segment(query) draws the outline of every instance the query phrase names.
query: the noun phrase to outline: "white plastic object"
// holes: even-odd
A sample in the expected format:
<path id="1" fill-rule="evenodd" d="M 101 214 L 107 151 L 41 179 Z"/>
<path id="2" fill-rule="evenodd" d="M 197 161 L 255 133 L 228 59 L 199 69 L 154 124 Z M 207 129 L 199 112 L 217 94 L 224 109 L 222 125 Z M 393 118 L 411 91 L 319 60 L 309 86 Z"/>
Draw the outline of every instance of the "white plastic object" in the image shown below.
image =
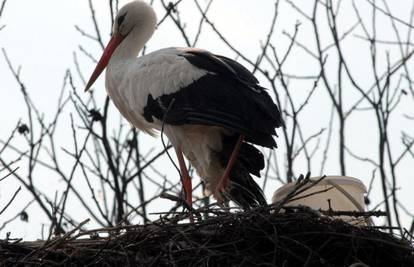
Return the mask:
<path id="1" fill-rule="evenodd" d="M 285 206 L 307 206 L 316 210 L 329 210 L 330 208 L 335 211 L 365 211 L 364 195 L 367 191 L 365 185 L 357 178 L 345 176 L 327 176 L 316 184 L 292 198 L 293 200 L 285 204 Z M 291 182 L 277 189 L 273 195 L 272 202 L 275 203 L 283 199 L 287 194 L 293 190 L 295 182 Z M 353 221 L 355 218 L 347 216 L 338 217 L 346 221 Z M 310 181 L 316 181 L 321 177 L 313 177 Z M 304 186 L 304 188 L 311 186 L 311 184 Z M 365 223 L 372 224 L 369 222 L 365 222 Z"/>

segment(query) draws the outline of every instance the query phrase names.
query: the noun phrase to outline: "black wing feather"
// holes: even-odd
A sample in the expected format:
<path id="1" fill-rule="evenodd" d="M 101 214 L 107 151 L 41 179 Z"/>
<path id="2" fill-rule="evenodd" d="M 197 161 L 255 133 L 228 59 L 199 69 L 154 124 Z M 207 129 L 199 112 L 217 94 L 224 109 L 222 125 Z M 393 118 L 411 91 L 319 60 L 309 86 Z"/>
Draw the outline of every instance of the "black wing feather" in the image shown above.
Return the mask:
<path id="1" fill-rule="evenodd" d="M 271 98 L 264 88 L 258 85 L 257 79 L 245 68 L 240 64 L 226 57 L 214 55 L 206 51 L 194 49 L 189 49 L 180 54 L 196 67 L 209 71 L 209 73 L 176 92 L 171 94 L 161 96 L 155 99 L 150 94 L 148 98 L 147 105 L 144 109 L 144 116 L 147 121 L 152 121 L 154 117 L 160 120 L 164 119 L 165 112 L 165 123 L 174 125 L 191 124 L 199 124 L 220 126 L 246 136 L 246 141 L 268 147 L 275 147 L 276 143 L 271 136 L 276 134 L 275 129 L 283 124 L 278 107 L 273 102 Z M 174 98 L 173 105 L 169 105 Z"/>

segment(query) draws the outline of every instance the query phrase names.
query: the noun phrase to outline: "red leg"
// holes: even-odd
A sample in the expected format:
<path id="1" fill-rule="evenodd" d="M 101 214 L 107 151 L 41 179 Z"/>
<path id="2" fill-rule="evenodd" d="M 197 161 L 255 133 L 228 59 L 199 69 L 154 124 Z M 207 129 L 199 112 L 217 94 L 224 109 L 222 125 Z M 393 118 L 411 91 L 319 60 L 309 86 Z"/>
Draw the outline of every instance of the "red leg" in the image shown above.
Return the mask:
<path id="1" fill-rule="evenodd" d="M 220 201 L 221 197 L 221 192 L 224 192 L 228 185 L 230 177 L 230 173 L 239 153 L 244 137 L 242 134 L 239 137 L 230 157 L 229 162 L 228 162 L 225 170 L 224 173 L 217 186 L 214 193 L 215 198 Z"/>
<path id="2" fill-rule="evenodd" d="M 191 208 L 192 206 L 192 183 L 184 160 L 181 148 L 175 148 L 181 172 L 183 186 L 185 194 L 185 198 L 187 203 Z"/>

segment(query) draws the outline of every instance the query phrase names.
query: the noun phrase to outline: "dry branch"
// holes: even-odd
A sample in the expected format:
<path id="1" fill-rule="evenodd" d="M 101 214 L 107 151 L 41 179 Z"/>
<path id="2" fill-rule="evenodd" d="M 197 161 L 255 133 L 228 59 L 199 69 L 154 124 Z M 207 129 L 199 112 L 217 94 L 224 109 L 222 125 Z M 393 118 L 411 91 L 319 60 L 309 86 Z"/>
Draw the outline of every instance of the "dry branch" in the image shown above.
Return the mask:
<path id="1" fill-rule="evenodd" d="M 266 266 L 348 266 L 354 263 L 362 263 L 372 266 L 414 266 L 414 253 L 412 241 L 385 233 L 371 227 L 356 227 L 339 220 L 334 220 L 305 209 L 291 209 L 284 213 L 273 213 L 274 208 L 270 206 L 246 212 L 230 212 L 213 209 L 199 210 L 209 214 L 209 218 L 192 224 L 179 220 L 188 217 L 187 213 L 173 213 L 151 224 L 132 226 L 122 226 L 85 231 L 76 229 L 61 237 L 57 237 L 48 242 L 43 241 L 27 242 L 14 242 L 6 240 L 0 242 L 0 263 L 4 265 L 25 264 L 35 265 L 96 266 Z"/>

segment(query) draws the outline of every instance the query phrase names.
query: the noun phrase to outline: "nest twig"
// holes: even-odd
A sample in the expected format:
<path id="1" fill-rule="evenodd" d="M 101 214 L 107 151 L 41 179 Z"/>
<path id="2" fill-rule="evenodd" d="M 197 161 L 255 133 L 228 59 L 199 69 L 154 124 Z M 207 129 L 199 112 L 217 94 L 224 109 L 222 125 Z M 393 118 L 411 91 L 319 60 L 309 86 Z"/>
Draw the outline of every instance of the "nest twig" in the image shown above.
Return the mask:
<path id="1" fill-rule="evenodd" d="M 308 188 L 309 176 L 299 178 L 293 191 L 278 203 L 248 211 L 233 211 L 229 209 L 207 207 L 187 212 L 172 212 L 162 215 L 158 221 L 144 225 L 123 225 L 92 230 L 82 230 L 82 226 L 85 222 L 66 234 L 47 241 L 26 242 L 7 240 L 0 241 L 0 265 L 11 266 L 52 266 L 56 265 L 63 266 L 286 266 L 362 266 L 355 263 L 371 266 L 414 266 L 414 252 L 412 235 L 408 234 L 400 237 L 385 233 L 372 226 L 355 226 L 334 217 L 346 215 L 357 219 L 384 215 L 382 211 L 358 212 L 323 210 L 316 211 L 305 207 L 289 207 L 284 205 Z M 188 223 L 188 217 L 195 215 L 196 223 Z M 172 195 L 163 195 L 174 200 Z"/>
<path id="2" fill-rule="evenodd" d="M 4 241 L 0 243 L 0 261 L 2 265 L 42 265 L 81 266 L 85 265 L 108 266 L 252 266 L 256 265 L 291 266 L 347 266 L 359 262 L 372 266 L 414 266 L 414 253 L 412 241 L 387 234 L 371 227 L 356 227 L 339 220 L 335 220 L 305 208 L 288 208 L 282 213 L 274 213 L 275 205 L 244 212 L 224 212 L 214 209 L 209 210 L 210 217 L 192 224 L 181 221 L 178 218 L 186 218 L 189 214 L 179 214 L 171 215 L 175 220 L 163 219 L 147 225 L 123 226 L 86 231 L 77 230 L 49 241 L 17 242 Z M 354 216 L 367 216 L 361 213 Z"/>

